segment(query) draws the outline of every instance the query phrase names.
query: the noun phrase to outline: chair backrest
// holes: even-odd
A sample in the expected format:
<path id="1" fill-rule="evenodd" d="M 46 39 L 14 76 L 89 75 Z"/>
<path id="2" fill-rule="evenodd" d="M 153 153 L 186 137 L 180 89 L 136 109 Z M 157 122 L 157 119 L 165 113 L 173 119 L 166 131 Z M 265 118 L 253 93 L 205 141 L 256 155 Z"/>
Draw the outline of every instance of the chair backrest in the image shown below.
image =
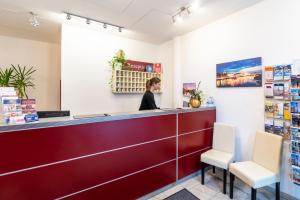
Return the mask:
<path id="1" fill-rule="evenodd" d="M 222 123 L 216 123 L 214 124 L 213 143 L 213 149 L 225 152 L 234 154 L 235 152 L 236 133 L 236 129 L 234 126 Z"/>
<path id="2" fill-rule="evenodd" d="M 254 144 L 253 155 L 253 161 L 262 166 L 277 174 L 278 174 L 280 170 L 281 156 L 282 147 L 283 139 L 281 136 L 261 131 L 257 131 Z"/>

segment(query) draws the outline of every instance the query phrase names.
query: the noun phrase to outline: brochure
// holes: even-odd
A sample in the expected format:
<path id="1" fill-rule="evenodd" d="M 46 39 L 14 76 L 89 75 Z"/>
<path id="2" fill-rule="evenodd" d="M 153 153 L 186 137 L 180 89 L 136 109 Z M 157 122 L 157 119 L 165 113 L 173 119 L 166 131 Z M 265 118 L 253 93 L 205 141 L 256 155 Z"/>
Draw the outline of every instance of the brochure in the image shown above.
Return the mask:
<path id="1" fill-rule="evenodd" d="M 266 83 L 272 83 L 273 81 L 273 66 L 266 66 L 265 69 L 265 79 Z"/>
<path id="2" fill-rule="evenodd" d="M 286 100 L 290 100 L 290 84 L 288 83 L 284 83 L 284 99 Z"/>
<path id="3" fill-rule="evenodd" d="M 300 92 L 300 90 L 296 88 L 292 88 L 294 89 L 291 89 L 291 99 L 294 100 L 300 100 L 299 90 Z"/>
<path id="4" fill-rule="evenodd" d="M 289 140 L 291 137 L 291 131 L 290 122 L 289 121 L 285 121 L 284 124 L 284 139 Z"/>
<path id="5" fill-rule="evenodd" d="M 291 88 L 300 88 L 300 77 L 298 76 L 291 76 Z"/>
<path id="6" fill-rule="evenodd" d="M 275 66 L 274 69 L 274 81 L 279 81 L 283 80 L 283 73 L 284 75 L 283 70 L 283 66 L 279 65 L 280 66 Z"/>
<path id="7" fill-rule="evenodd" d="M 300 155 L 295 154 L 291 154 L 291 163 L 292 165 L 300 167 Z"/>
<path id="8" fill-rule="evenodd" d="M 296 184 L 300 184 L 300 168 L 299 167 L 293 166 L 292 169 L 292 176 L 293 180 Z"/>
<path id="9" fill-rule="evenodd" d="M 265 86 L 265 97 L 268 98 L 273 98 L 274 94 L 272 93 L 274 92 L 273 87 L 273 83 L 266 83 Z"/>
<path id="10" fill-rule="evenodd" d="M 292 71 L 291 65 L 286 65 L 283 67 L 284 75 L 284 80 L 290 80 Z"/>
<path id="11" fill-rule="evenodd" d="M 271 118 L 275 117 L 274 116 L 274 106 L 272 101 L 265 101 L 265 113 L 266 117 Z"/>
<path id="12" fill-rule="evenodd" d="M 291 104 L 291 113 L 298 113 L 298 102 L 294 101 L 291 101 L 290 106 Z"/>
<path id="13" fill-rule="evenodd" d="M 300 136 L 299 129 L 297 128 L 291 128 L 291 140 L 298 140 L 299 141 L 300 140 Z"/>
<path id="14" fill-rule="evenodd" d="M 274 120 L 272 119 L 265 119 L 265 131 L 271 133 L 273 133 L 274 124 Z"/>
<path id="15" fill-rule="evenodd" d="M 273 103 L 274 109 L 274 118 L 279 119 L 283 119 L 284 109 L 284 103 L 282 102 L 275 102 Z"/>
<path id="16" fill-rule="evenodd" d="M 274 134 L 283 135 L 284 131 L 284 122 L 281 120 L 274 120 Z"/>
<path id="17" fill-rule="evenodd" d="M 284 119 L 286 120 L 290 120 L 291 118 L 290 105 L 291 104 L 287 102 L 285 103 L 284 104 Z"/>
<path id="18" fill-rule="evenodd" d="M 274 83 L 274 99 L 284 99 L 284 83 Z"/>
<path id="19" fill-rule="evenodd" d="M 299 115 L 297 114 L 292 114 L 292 126 L 295 127 L 299 127 Z"/>

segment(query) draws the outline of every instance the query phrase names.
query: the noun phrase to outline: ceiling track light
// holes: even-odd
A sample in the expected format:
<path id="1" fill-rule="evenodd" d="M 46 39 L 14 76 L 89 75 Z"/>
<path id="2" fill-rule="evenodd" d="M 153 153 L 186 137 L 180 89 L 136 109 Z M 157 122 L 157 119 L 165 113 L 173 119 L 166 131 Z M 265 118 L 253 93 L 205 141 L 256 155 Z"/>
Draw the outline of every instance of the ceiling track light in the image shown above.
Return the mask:
<path id="1" fill-rule="evenodd" d="M 179 22 L 183 21 L 183 16 L 191 16 L 195 10 L 196 11 L 199 8 L 200 4 L 200 0 L 196 0 L 190 4 L 186 6 L 181 7 L 177 13 L 172 16 L 172 22 L 175 24 Z"/>
<path id="2" fill-rule="evenodd" d="M 106 29 L 109 27 L 107 26 L 115 27 L 117 28 L 120 33 L 121 33 L 124 28 L 124 27 L 109 23 L 94 19 L 89 18 L 75 14 L 74 14 L 67 12 L 63 12 L 66 14 L 66 18 L 67 20 L 71 20 L 72 17 L 76 17 L 79 18 L 84 19 L 86 20 L 86 24 L 88 24 L 88 25 L 92 23 L 93 22 L 100 24 L 103 24 L 103 28 Z"/>
<path id="3" fill-rule="evenodd" d="M 37 15 L 35 13 L 31 12 L 29 13 L 31 16 L 29 20 L 30 24 L 34 27 L 38 27 L 40 25 L 38 19 L 37 20 Z"/>
<path id="4" fill-rule="evenodd" d="M 67 14 L 66 17 L 67 20 L 71 20 L 71 15 L 69 14 Z"/>

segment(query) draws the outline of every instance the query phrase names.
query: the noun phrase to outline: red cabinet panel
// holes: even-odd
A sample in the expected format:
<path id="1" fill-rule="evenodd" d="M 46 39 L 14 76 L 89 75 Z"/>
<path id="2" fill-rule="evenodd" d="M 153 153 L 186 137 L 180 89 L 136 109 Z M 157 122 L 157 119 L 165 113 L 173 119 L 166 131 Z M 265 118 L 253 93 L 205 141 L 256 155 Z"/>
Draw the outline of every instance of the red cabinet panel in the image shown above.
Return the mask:
<path id="1" fill-rule="evenodd" d="M 201 154 L 208 150 L 204 150 L 184 157 L 179 158 L 178 161 L 178 175 L 179 179 L 183 178 L 196 172 L 200 170 L 202 167 L 200 163 L 200 158 Z"/>
<path id="2" fill-rule="evenodd" d="M 65 199 L 72 200 L 92 200 L 96 199 L 103 200 L 133 200 L 143 196 L 165 186 L 175 182 L 176 180 L 176 162 L 175 161 L 162 165 L 132 176 L 113 182 L 109 184 L 86 191 L 70 197 Z"/>
<path id="3" fill-rule="evenodd" d="M 6 161 L 1 163 L 0 168 L 0 173 L 2 173 L 54 162 L 104 151 L 144 142 L 177 135 L 176 134 L 176 114 L 171 115 L 166 115 L 125 120 L 78 125 L 50 128 L 29 130 L 4 133 L 0 133 L 0 155 L 1 159 Z"/>
<path id="4" fill-rule="evenodd" d="M 198 131 L 204 129 L 213 127 L 213 125 L 216 120 L 216 111 L 214 110 L 208 110 L 210 111 L 194 112 L 180 113 L 178 119 L 178 128 L 179 134 L 183 134 L 189 132 Z"/>
<path id="5" fill-rule="evenodd" d="M 179 156 L 181 156 L 200 150 L 207 148 L 212 146 L 212 143 L 213 129 L 207 129 L 209 130 L 205 130 L 189 134 L 184 135 L 180 135 L 178 139 L 179 146 L 178 147 Z"/>
<path id="6" fill-rule="evenodd" d="M 10 200 L 11 199 L 28 199 L 32 200 L 37 199 L 51 199 L 60 197 L 70 193 L 76 192 L 95 185 L 101 184 L 138 171 L 172 160 L 175 162 L 176 156 L 176 138 L 173 138 L 126 149 L 107 153 L 55 165 L 36 169 L 10 175 L 0 177 L 0 199 Z M 148 185 L 160 186 L 160 180 L 154 180 L 155 177 L 160 177 L 162 184 L 166 181 L 174 180 L 174 177 L 168 177 L 172 174 L 176 174 L 176 168 L 172 166 L 167 174 L 167 169 L 163 168 L 163 171 L 159 172 L 159 167 L 155 173 L 157 176 L 153 176 L 152 179 L 143 180 L 143 183 L 149 182 Z M 127 185 L 134 188 L 133 192 L 137 189 L 132 185 Z M 145 176 L 152 177 L 146 174 Z M 146 190 L 150 192 L 152 190 Z M 127 177 L 124 181 L 126 182 Z"/>

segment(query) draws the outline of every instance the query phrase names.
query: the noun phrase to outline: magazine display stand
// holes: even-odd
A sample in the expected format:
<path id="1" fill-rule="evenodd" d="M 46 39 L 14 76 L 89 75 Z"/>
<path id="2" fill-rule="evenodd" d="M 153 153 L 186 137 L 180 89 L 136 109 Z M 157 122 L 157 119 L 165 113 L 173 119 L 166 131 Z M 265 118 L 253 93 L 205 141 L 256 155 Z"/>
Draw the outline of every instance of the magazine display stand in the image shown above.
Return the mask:
<path id="1" fill-rule="evenodd" d="M 292 76 L 292 65 L 280 65 L 276 66 L 265 66 L 265 71 L 265 131 L 271 133 L 277 134 L 283 136 L 285 140 L 290 140 L 290 148 L 291 156 L 290 158 L 291 170 L 290 174 L 292 179 L 295 184 L 300 184 L 300 138 L 300 77 L 296 76 Z"/>

